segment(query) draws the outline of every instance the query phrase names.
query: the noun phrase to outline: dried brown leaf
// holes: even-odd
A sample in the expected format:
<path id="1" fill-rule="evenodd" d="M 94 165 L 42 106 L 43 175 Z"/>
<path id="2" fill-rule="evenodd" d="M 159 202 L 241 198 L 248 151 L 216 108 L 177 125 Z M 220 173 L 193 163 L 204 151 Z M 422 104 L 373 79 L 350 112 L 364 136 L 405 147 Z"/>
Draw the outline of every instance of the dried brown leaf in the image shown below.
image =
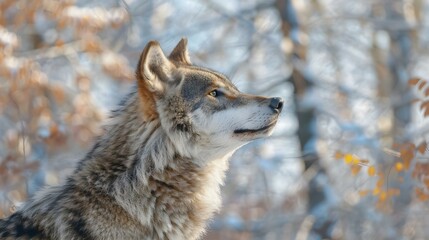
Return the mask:
<path id="1" fill-rule="evenodd" d="M 427 194 L 424 190 L 420 188 L 416 188 L 415 191 L 416 196 L 418 200 L 422 201 L 426 201 L 429 200 L 429 194 Z"/>
<path id="2" fill-rule="evenodd" d="M 417 148 L 418 152 L 422 153 L 421 154 L 425 153 L 425 152 L 427 148 L 427 144 L 426 142 L 422 142 Z"/>
<path id="3" fill-rule="evenodd" d="M 352 165 L 351 168 L 351 172 L 353 176 L 356 176 L 360 171 L 362 167 L 363 166 L 357 165 Z"/>
<path id="4" fill-rule="evenodd" d="M 418 85 L 418 89 L 420 90 L 424 89 L 422 88 L 428 83 L 425 81 L 421 81 Z"/>
<path id="5" fill-rule="evenodd" d="M 66 94 L 63 88 L 57 85 L 54 85 L 50 87 L 51 92 L 54 98 L 57 103 L 62 104 L 65 102 L 66 98 Z"/>
<path id="6" fill-rule="evenodd" d="M 429 108 L 426 108 L 423 115 L 425 117 L 429 116 Z"/>
<path id="7" fill-rule="evenodd" d="M 429 96 L 429 87 L 427 87 L 424 92 L 424 96 L 427 97 Z"/>
<path id="8" fill-rule="evenodd" d="M 423 110 L 429 108 L 429 100 L 425 100 L 427 101 L 423 101 L 420 105 L 420 110 Z"/>
<path id="9" fill-rule="evenodd" d="M 418 77 L 413 77 L 415 78 L 411 78 L 408 82 L 408 83 L 410 86 L 414 86 L 418 84 L 418 82 L 422 79 Z"/>
<path id="10" fill-rule="evenodd" d="M 429 189 L 429 178 L 425 177 L 427 178 L 423 179 L 423 184 L 425 185 L 426 189 Z"/>
<path id="11" fill-rule="evenodd" d="M 413 104 L 421 101 L 421 99 L 419 98 L 415 98 L 411 100 L 410 103 Z"/>
<path id="12" fill-rule="evenodd" d="M 429 176 L 429 163 L 421 163 L 417 162 L 414 168 L 412 175 L 413 178 L 419 178 L 423 176 Z"/>
<path id="13" fill-rule="evenodd" d="M 413 161 L 414 155 L 414 149 L 404 148 L 402 148 L 400 154 L 401 152 L 401 159 L 402 159 L 404 163 L 404 167 L 405 169 L 409 169 L 412 159 Z"/>

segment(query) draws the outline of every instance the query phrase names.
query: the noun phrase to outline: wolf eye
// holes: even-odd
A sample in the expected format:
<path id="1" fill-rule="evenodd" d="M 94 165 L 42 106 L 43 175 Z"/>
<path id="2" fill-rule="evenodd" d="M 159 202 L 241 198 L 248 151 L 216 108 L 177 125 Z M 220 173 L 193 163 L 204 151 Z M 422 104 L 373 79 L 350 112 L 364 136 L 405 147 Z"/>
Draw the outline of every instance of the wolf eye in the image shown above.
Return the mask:
<path id="1" fill-rule="evenodd" d="M 218 90 L 214 90 L 210 92 L 209 93 L 210 96 L 215 97 L 219 96 L 219 94 Z"/>

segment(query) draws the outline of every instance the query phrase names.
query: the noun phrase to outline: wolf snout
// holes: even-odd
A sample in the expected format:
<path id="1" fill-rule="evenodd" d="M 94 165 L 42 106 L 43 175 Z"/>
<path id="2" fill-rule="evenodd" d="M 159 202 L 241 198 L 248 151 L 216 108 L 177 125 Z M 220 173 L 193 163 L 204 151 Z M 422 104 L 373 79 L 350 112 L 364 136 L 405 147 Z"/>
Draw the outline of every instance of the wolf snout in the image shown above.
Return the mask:
<path id="1" fill-rule="evenodd" d="M 270 103 L 269 106 L 276 112 L 281 112 L 281 111 L 283 107 L 284 100 L 280 97 L 275 97 L 270 99 Z"/>

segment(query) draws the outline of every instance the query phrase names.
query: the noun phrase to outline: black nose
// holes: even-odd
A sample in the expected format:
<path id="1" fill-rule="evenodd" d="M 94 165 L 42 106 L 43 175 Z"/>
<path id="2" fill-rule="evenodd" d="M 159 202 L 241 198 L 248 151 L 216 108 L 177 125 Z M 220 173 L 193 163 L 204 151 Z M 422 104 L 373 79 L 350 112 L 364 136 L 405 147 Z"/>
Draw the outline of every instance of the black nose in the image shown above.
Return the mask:
<path id="1" fill-rule="evenodd" d="M 281 112 L 283 105 L 284 102 L 282 98 L 278 97 L 274 97 L 276 98 L 271 98 L 270 104 L 269 105 L 272 109 L 276 111 Z"/>

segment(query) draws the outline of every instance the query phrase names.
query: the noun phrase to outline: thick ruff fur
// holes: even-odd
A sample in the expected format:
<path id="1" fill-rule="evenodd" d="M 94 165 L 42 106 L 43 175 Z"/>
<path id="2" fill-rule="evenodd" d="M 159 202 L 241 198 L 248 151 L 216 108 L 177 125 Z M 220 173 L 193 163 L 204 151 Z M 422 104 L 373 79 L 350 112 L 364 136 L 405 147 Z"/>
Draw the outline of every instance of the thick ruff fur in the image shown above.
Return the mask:
<path id="1" fill-rule="evenodd" d="M 270 135 L 283 105 L 281 98 L 267 98 L 243 94 L 223 75 L 208 69 L 192 66 L 186 48 L 186 39 L 182 39 L 170 55 L 166 57 L 157 42 L 150 42 L 143 51 L 136 72 L 137 84 L 135 89 L 112 114 L 104 133 L 62 186 L 50 187 L 40 192 L 20 209 L 8 218 L 0 221 L 0 239 L 190 239 L 197 239 L 202 236 L 207 221 L 219 207 L 221 202 L 219 190 L 228 164 L 228 159 L 235 149 L 252 140 Z"/>

